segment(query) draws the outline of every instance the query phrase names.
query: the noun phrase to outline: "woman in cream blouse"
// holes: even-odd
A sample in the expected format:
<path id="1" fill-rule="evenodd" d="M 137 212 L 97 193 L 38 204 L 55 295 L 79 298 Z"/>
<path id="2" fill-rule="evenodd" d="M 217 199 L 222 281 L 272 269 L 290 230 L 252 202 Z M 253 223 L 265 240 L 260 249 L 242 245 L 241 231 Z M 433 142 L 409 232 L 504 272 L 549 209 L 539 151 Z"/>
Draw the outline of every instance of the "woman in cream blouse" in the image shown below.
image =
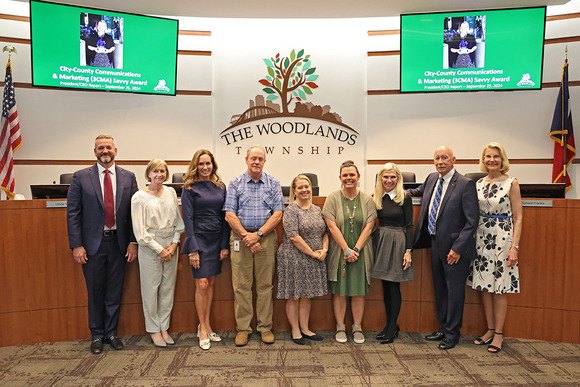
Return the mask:
<path id="1" fill-rule="evenodd" d="M 177 200 L 175 189 L 163 185 L 169 175 L 168 167 L 165 161 L 160 159 L 152 159 L 147 166 L 145 174 L 150 184 L 146 189 L 138 191 L 133 195 L 131 205 L 133 229 L 137 241 L 139 245 L 138 256 L 140 272 L 141 290 L 146 329 L 156 346 L 163 347 L 174 343 L 168 332 L 173 304 L 177 270 L 177 249 L 184 226 Z"/>

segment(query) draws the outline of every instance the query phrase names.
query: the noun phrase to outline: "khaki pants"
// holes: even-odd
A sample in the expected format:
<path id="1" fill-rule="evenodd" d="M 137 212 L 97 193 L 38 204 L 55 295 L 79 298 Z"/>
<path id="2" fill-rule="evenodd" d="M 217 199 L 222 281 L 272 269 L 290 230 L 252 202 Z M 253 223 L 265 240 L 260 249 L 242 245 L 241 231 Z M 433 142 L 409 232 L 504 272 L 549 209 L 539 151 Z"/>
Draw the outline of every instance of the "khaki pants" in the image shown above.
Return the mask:
<path id="1" fill-rule="evenodd" d="M 230 241 L 232 281 L 234 293 L 234 309 L 237 327 L 237 331 L 252 331 L 250 324 L 253 316 L 252 289 L 255 276 L 256 288 L 256 299 L 257 331 L 261 332 L 270 331 L 272 327 L 273 303 L 273 276 L 275 265 L 275 256 L 277 248 L 277 236 L 274 230 L 260 240 L 262 250 L 254 255 L 240 240 L 240 251 L 234 251 L 234 237 L 239 238 L 232 230 Z"/>

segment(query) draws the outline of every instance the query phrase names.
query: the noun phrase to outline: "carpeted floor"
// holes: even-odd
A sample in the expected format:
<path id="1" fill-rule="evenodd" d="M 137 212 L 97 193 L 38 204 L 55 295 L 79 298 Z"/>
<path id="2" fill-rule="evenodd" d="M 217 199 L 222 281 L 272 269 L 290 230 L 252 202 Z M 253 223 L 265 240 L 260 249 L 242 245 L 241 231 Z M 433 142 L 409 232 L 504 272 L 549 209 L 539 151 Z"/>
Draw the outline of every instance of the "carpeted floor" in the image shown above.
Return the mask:
<path id="1" fill-rule="evenodd" d="M 173 335 L 176 345 L 163 349 L 154 348 L 148 336 L 124 337 L 125 349 L 117 352 L 107 345 L 102 355 L 89 354 L 89 340 L 50 343 L 0 348 L 0 386 L 253 386 L 439 386 L 536 385 L 553 386 L 580 385 L 580 345 L 521 339 L 506 338 L 502 351 L 497 355 L 486 353 L 486 347 L 472 345 L 473 336 L 464 337 L 456 348 L 448 351 L 439 350 L 436 343 L 423 341 L 423 333 L 402 333 L 394 344 L 382 345 L 373 339 L 376 332 L 366 332 L 367 342 L 361 345 L 354 344 L 350 335 L 348 344 L 335 343 L 332 332 L 318 332 L 324 336 L 324 341 L 299 346 L 292 342 L 288 332 L 276 332 L 276 344 L 270 345 L 262 344 L 257 334 L 253 334 L 247 347 L 237 348 L 233 342 L 235 331 L 220 332 L 224 340 L 205 352 L 200 349 L 195 333 L 181 333 Z"/>

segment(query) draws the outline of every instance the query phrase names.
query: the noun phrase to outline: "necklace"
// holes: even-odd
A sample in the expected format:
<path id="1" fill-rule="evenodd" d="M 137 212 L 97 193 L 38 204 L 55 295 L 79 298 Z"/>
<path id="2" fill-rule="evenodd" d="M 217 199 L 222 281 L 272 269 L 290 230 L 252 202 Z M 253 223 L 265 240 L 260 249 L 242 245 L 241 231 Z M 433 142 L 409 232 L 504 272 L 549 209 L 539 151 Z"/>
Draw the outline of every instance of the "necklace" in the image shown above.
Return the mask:
<path id="1" fill-rule="evenodd" d="M 353 233 L 354 231 L 354 219 L 356 211 L 356 203 L 352 200 L 354 199 L 348 199 L 352 201 L 353 201 L 353 205 L 352 214 L 348 206 L 348 200 L 345 204 L 346 208 L 347 215 L 348 213 L 350 228 L 350 232 Z"/>

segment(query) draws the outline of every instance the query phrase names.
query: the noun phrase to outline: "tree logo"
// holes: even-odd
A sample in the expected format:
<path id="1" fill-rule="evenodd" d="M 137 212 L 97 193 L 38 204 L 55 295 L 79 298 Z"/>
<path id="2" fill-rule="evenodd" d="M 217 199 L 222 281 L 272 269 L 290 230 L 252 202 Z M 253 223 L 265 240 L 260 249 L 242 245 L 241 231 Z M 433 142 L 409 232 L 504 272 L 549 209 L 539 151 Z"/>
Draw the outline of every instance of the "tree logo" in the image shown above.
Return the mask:
<path id="1" fill-rule="evenodd" d="M 268 74 L 265 79 L 261 79 L 259 82 L 266 87 L 261 90 L 268 94 L 266 98 L 273 101 L 280 97 L 283 113 L 288 113 L 288 106 L 295 97 L 297 101 L 302 101 L 307 100 L 307 95 L 313 95 L 312 89 L 318 88 L 318 86 L 314 81 L 319 77 L 315 73 L 317 67 L 311 67 L 312 63 L 309 55 L 304 56 L 304 51 L 302 48 L 297 54 L 293 49 L 289 57 L 280 57 L 280 53 L 276 54 L 275 58 L 263 59 L 267 67 Z M 289 99 L 288 94 L 291 94 Z"/>

